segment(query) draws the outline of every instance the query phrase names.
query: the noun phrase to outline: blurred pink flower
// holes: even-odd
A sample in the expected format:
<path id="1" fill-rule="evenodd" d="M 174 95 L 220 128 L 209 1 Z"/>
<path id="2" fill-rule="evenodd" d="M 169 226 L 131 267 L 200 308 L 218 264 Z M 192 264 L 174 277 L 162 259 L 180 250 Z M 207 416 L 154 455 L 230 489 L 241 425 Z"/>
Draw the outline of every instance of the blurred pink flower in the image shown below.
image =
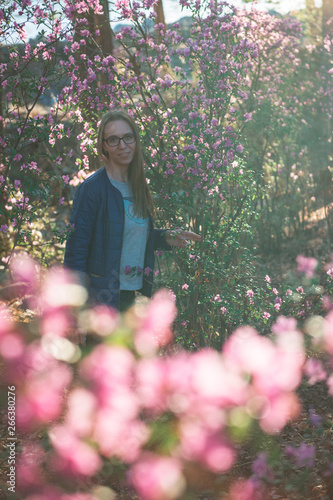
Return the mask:
<path id="1" fill-rule="evenodd" d="M 132 394 L 130 388 L 133 382 L 133 372 L 135 364 L 135 360 L 133 355 L 128 349 L 118 346 L 109 346 L 102 344 L 96 347 L 81 363 L 81 373 L 83 377 L 87 381 L 98 401 L 99 406 L 103 408 L 114 407 L 118 395 L 124 394 L 124 403 L 127 396 Z M 137 408 L 134 398 L 128 397 L 132 408 L 131 413 L 135 416 Z M 123 411 L 129 410 L 129 405 L 127 404 Z"/>
<path id="2" fill-rule="evenodd" d="M 323 338 L 324 346 L 328 353 L 332 356 L 333 356 L 333 311 L 332 311 L 326 316 L 326 320 L 323 325 Z"/>
<path id="3" fill-rule="evenodd" d="M 81 440 L 74 434 L 70 428 L 63 425 L 58 425 L 50 429 L 49 434 L 50 440 L 55 451 L 50 460 L 52 469 L 62 474 L 72 476 L 90 476 L 96 473 L 101 465 L 101 461 L 96 451 L 90 446 Z"/>
<path id="4" fill-rule="evenodd" d="M 13 281 L 17 283 L 22 282 L 26 283 L 26 293 L 31 293 L 35 291 L 37 287 L 38 281 L 38 277 L 39 271 L 37 263 L 26 253 L 15 254 L 11 260 L 10 265 L 12 276 Z"/>
<path id="5" fill-rule="evenodd" d="M 201 349 L 192 355 L 190 361 L 191 385 L 193 390 L 201 404 L 205 402 L 211 404 L 221 406 L 244 404 L 247 396 L 247 381 L 241 376 L 241 372 L 234 359 L 230 357 L 224 351 L 224 356 L 212 349 Z"/>
<path id="6" fill-rule="evenodd" d="M 87 318 L 90 330 L 99 335 L 103 337 L 110 335 L 113 333 L 119 324 L 120 317 L 118 311 L 108 306 L 104 305 L 96 305 L 93 309 L 89 310 Z"/>
<path id="7" fill-rule="evenodd" d="M 263 431 L 269 434 L 274 434 L 281 431 L 285 425 L 299 414 L 300 406 L 297 396 L 293 393 L 283 392 L 276 397 L 270 398 L 263 410 L 259 424 Z"/>
<path id="8" fill-rule="evenodd" d="M 44 482 L 43 474 L 41 468 L 42 462 L 45 460 L 46 452 L 37 442 L 30 442 L 24 443 L 22 449 L 18 458 L 17 469 L 16 471 L 18 483 L 17 485 L 19 490 L 27 493 L 31 489 L 37 486 L 40 487 Z"/>
<path id="9" fill-rule="evenodd" d="M 52 335 L 56 336 L 65 337 L 69 329 L 72 324 L 73 320 L 68 310 L 64 308 L 60 308 L 45 312 L 42 318 L 41 325 L 42 335 Z"/>
<path id="10" fill-rule="evenodd" d="M 72 273 L 66 269 L 59 267 L 53 267 L 47 274 L 43 283 L 41 297 L 40 295 L 41 308 L 45 311 L 53 310 L 57 308 L 66 307 L 80 306 L 84 304 L 87 298 L 87 292 L 77 281 L 77 277 Z"/>
<path id="11" fill-rule="evenodd" d="M 136 366 L 136 377 L 137 391 L 141 401 L 141 405 L 145 408 L 151 410 L 154 414 L 163 412 L 167 408 L 169 391 L 167 375 L 168 368 L 166 360 L 157 358 L 151 358 L 139 360 Z"/>
<path id="12" fill-rule="evenodd" d="M 73 432 L 79 436 L 86 436 L 92 433 L 95 419 L 95 415 L 97 407 L 97 402 L 93 393 L 84 388 L 75 388 L 70 394 L 67 404 L 68 410 L 66 416 L 66 424 Z"/>
<path id="13" fill-rule="evenodd" d="M 174 300 L 168 290 L 159 290 L 153 297 L 146 308 L 144 315 L 135 334 L 134 343 L 139 354 L 144 355 L 151 355 L 155 353 L 159 346 L 163 346 L 169 343 L 172 337 L 171 325 L 176 315 L 176 309 Z"/>
<path id="14" fill-rule="evenodd" d="M 97 412 L 96 416 L 95 425 L 92 437 L 98 444 L 101 453 L 108 457 L 115 457 L 126 463 L 131 463 L 138 459 L 142 452 L 142 448 L 148 438 L 150 433 L 148 428 L 144 422 L 132 418 L 131 414 L 126 413 L 127 408 L 119 408 L 113 409 L 102 409 Z"/>
<path id="15" fill-rule="evenodd" d="M 327 379 L 326 383 L 327 383 L 329 395 L 332 396 L 333 396 L 333 375 L 330 375 Z"/>
<path id="16" fill-rule="evenodd" d="M 264 497 L 260 491 L 259 487 L 255 484 L 254 480 L 250 479 L 241 479 L 236 481 L 231 485 L 230 489 L 229 494 L 226 500 L 264 500 Z"/>
<path id="17" fill-rule="evenodd" d="M 318 261 L 314 258 L 310 257 L 306 257 L 302 255 L 298 255 L 296 259 L 297 265 L 297 270 L 302 273 L 304 273 L 307 278 L 311 278 L 315 275 L 315 271 L 318 264 Z"/>
<path id="18" fill-rule="evenodd" d="M 129 481 L 135 488 L 140 498 L 147 500 L 172 500 L 180 497 L 185 487 L 185 482 L 182 473 L 181 464 L 179 460 L 169 457 L 158 456 L 148 453 L 141 456 L 139 461 L 132 466 L 129 472 Z"/>
<path id="19" fill-rule="evenodd" d="M 272 325 L 272 331 L 277 334 L 284 332 L 294 331 L 297 330 L 297 320 L 293 318 L 287 318 L 283 316 L 279 316 L 276 321 L 277 322 Z"/>
<path id="20" fill-rule="evenodd" d="M 309 379 L 308 381 L 309 385 L 313 385 L 318 382 L 321 381 L 325 380 L 327 378 L 327 374 L 323 367 L 323 366 L 320 360 L 312 358 L 309 358 L 306 362 L 304 368 L 304 372 L 307 376 Z"/>
<path id="21" fill-rule="evenodd" d="M 223 472 L 229 470 L 233 465 L 236 455 L 234 448 L 225 439 L 220 432 L 212 431 L 206 426 L 190 419 L 185 419 L 181 422 L 180 431 L 180 444 L 182 456 L 187 460 L 192 461 L 197 461 L 201 463 L 206 467 L 214 472 Z"/>
<path id="22" fill-rule="evenodd" d="M 55 362 L 56 363 L 47 365 L 47 369 L 41 370 L 34 373 L 31 369 L 26 372 L 25 383 L 18 395 L 16 413 L 18 426 L 23 430 L 34 429 L 37 425 L 49 423 L 60 415 L 64 403 L 63 396 L 64 390 L 68 385 L 71 380 L 71 372 L 69 368 L 62 364 Z"/>

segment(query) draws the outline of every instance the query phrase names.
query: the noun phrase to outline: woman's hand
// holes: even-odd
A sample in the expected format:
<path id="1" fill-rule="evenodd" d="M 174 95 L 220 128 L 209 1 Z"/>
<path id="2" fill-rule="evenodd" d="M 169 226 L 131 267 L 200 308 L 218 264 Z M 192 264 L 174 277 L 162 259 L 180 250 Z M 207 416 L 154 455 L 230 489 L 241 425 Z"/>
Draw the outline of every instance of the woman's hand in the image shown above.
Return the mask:
<path id="1" fill-rule="evenodd" d="M 179 229 L 175 230 L 167 230 L 165 233 L 165 238 L 167 243 L 171 246 L 173 246 L 179 248 L 185 248 L 189 243 L 188 239 L 189 240 L 191 240 L 199 242 L 201 241 L 201 236 L 193 232 Z"/>

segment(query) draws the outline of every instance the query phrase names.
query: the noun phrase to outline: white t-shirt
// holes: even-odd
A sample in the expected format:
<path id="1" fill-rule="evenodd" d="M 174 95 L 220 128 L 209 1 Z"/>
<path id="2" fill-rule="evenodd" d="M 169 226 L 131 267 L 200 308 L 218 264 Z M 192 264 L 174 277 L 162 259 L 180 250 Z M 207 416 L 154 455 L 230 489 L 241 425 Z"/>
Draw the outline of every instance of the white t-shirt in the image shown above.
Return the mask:
<path id="1" fill-rule="evenodd" d="M 109 177 L 110 183 L 120 191 L 123 197 L 125 214 L 125 221 L 124 228 L 122 249 L 120 267 L 120 290 L 137 290 L 141 289 L 143 285 L 144 261 L 146 247 L 148 235 L 149 219 L 147 218 L 144 219 L 134 215 L 134 208 L 132 191 L 129 182 L 119 182 Z"/>

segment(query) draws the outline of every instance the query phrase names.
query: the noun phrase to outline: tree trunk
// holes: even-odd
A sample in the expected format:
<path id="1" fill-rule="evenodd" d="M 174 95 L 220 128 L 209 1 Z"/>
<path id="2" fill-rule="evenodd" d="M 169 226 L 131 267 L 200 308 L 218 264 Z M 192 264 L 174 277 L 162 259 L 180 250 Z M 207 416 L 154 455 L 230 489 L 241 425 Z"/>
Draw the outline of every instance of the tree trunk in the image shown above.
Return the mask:
<path id="1" fill-rule="evenodd" d="M 323 38 L 329 33 L 333 33 L 333 0 L 323 0 L 322 9 L 322 20 Z M 330 24 L 328 24 L 329 20 L 331 20 Z"/>
<path id="2" fill-rule="evenodd" d="M 161 23 L 165 25 L 165 19 L 163 5 L 162 0 L 158 0 L 156 4 L 154 4 L 154 10 L 156 14 L 155 24 L 159 24 Z"/>

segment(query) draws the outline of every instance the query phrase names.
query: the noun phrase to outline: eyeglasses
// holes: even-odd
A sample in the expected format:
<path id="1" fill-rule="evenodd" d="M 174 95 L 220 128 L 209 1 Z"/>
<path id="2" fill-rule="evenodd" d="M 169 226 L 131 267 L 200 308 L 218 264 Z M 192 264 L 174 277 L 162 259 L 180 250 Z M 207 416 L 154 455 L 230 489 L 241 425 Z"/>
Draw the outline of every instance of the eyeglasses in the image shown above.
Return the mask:
<path id="1" fill-rule="evenodd" d="M 132 133 L 128 133 L 123 136 L 124 137 L 111 136 L 106 139 L 102 139 L 111 147 L 117 147 L 120 143 L 121 139 L 126 145 L 130 144 L 134 143 L 136 139 L 136 135 Z"/>

